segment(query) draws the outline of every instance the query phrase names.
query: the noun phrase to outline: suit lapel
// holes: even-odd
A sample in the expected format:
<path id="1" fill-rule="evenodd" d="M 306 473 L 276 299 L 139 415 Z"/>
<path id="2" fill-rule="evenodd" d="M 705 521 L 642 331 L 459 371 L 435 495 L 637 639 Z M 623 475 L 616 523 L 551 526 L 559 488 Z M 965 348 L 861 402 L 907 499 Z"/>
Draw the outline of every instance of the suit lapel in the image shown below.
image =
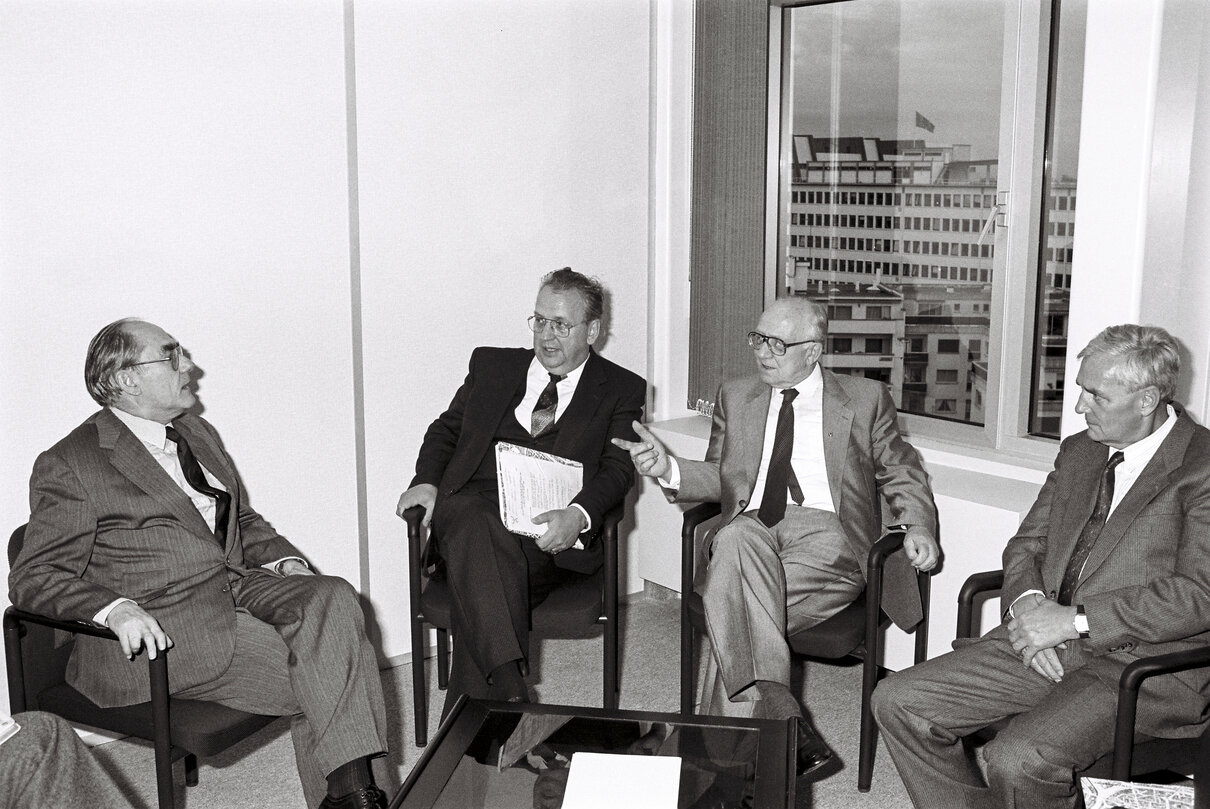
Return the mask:
<path id="1" fill-rule="evenodd" d="M 224 452 L 205 430 L 201 429 L 193 418 L 185 417 L 174 421 L 174 425 L 185 438 L 199 463 L 222 484 L 231 497 L 227 523 L 226 542 L 228 546 L 235 541 L 237 533 L 239 505 L 242 494 L 235 469 L 230 465 Z M 214 542 L 215 535 L 207 527 L 206 538 Z"/>
<path id="2" fill-rule="evenodd" d="M 106 409 L 99 414 L 96 422 L 100 447 L 108 454 L 111 465 L 121 474 L 169 510 L 190 530 L 213 543 L 214 535 L 190 499 L 156 461 L 142 443 L 119 419 Z"/>
<path id="3" fill-rule="evenodd" d="M 1181 419 L 1175 425 L 1156 453 L 1108 519 L 1082 570 L 1081 581 L 1087 578 L 1105 561 L 1143 509 L 1169 484 L 1171 475 L 1180 468 L 1191 433 L 1187 419 Z"/>
<path id="4" fill-rule="evenodd" d="M 727 414 L 727 433 L 728 453 L 736 452 L 736 457 L 741 459 L 741 470 L 749 499 L 755 494 L 754 489 L 763 454 L 765 432 L 772 393 L 770 386 L 756 378 L 750 378 L 748 387 L 742 391 L 737 404 L 737 412 Z"/>
<path id="5" fill-rule="evenodd" d="M 849 403 L 849 398 L 832 373 L 821 369 L 823 384 L 822 417 L 824 457 L 828 478 L 829 486 L 837 513 L 841 511 L 841 496 L 844 490 L 842 479 L 846 468 L 849 437 L 854 416 Z"/>
<path id="6" fill-rule="evenodd" d="M 587 359 L 571 401 L 558 421 L 558 432 L 554 448 L 555 454 L 566 456 L 576 447 L 585 429 L 592 423 L 603 398 L 606 377 L 601 360 L 593 351 Z"/>

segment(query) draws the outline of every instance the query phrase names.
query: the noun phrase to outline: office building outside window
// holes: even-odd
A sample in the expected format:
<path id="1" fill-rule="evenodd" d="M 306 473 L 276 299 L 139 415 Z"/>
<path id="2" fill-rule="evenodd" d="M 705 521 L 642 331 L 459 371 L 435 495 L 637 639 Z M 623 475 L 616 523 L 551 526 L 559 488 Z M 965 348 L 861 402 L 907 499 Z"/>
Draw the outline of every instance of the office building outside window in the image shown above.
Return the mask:
<path id="1" fill-rule="evenodd" d="M 782 21 L 770 40 L 780 45 L 781 69 L 777 230 L 773 287 L 777 295 L 805 296 L 828 306 L 831 334 L 823 363 L 834 370 L 886 381 L 901 413 L 984 427 L 992 419 L 997 433 L 1058 437 L 1077 186 L 1075 172 L 1085 0 L 1038 4 L 1037 0 L 913 0 L 847 0 L 771 9 Z M 1030 15 L 1050 45 L 1049 63 L 1033 66 L 1045 77 L 1043 97 L 1026 110 L 1015 96 L 1022 62 L 1037 56 L 1015 46 L 1016 30 Z M 1044 151 L 1047 172 L 1033 171 L 1042 194 L 1014 186 L 1010 156 Z M 1042 218 L 1036 251 L 1005 260 L 1006 231 L 1030 226 L 1030 216 Z M 988 403 L 1015 397 L 989 395 L 989 377 L 995 388 L 1029 387 L 1028 404 L 988 414 Z M 1033 148 L 1026 119 L 1041 108 L 1047 119 L 1044 149 Z M 1006 358 L 1015 345 L 1032 356 Z M 1008 273 L 1029 282 L 1003 285 Z"/>

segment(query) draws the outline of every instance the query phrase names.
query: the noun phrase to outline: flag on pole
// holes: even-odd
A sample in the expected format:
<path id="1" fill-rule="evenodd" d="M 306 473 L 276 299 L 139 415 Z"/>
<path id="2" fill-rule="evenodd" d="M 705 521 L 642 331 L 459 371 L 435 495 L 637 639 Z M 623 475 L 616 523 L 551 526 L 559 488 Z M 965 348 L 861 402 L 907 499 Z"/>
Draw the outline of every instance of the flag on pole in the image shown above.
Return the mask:
<path id="1" fill-rule="evenodd" d="M 934 124 L 916 110 L 915 115 L 915 126 L 926 130 L 931 133 L 934 132 Z"/>

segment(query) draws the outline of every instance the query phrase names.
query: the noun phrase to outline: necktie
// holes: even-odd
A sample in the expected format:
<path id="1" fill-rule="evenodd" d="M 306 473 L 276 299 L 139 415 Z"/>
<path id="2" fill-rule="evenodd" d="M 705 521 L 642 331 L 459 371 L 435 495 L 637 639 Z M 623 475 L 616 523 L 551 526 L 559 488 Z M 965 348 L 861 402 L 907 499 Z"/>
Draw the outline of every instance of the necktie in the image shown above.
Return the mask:
<path id="1" fill-rule="evenodd" d="M 214 532 L 216 540 L 225 547 L 227 520 L 231 501 L 229 493 L 211 486 L 206 480 L 200 465 L 183 436 L 171 426 L 166 426 L 167 438 L 177 444 L 177 455 L 187 482 L 197 491 L 215 498 L 216 503 Z"/>
<path id="2" fill-rule="evenodd" d="M 550 380 L 539 396 L 531 415 L 531 436 L 536 438 L 548 430 L 555 421 L 558 402 L 557 383 L 566 377 L 558 374 L 549 374 Z"/>
<path id="3" fill-rule="evenodd" d="M 783 401 L 780 407 L 764 490 L 757 517 L 768 527 L 773 527 L 784 517 L 787 499 L 787 489 L 791 490 L 797 502 L 801 503 L 802 495 L 791 465 L 791 459 L 794 441 L 794 414 L 792 402 L 798 393 L 794 388 L 782 390 Z"/>
<path id="4" fill-rule="evenodd" d="M 1084 565 L 1104 526 L 1113 500 L 1115 475 L 1115 467 L 1125 459 L 1122 451 L 1117 451 L 1110 457 L 1103 471 L 1094 509 L 1080 536 L 1064 574 L 1057 601 L 1064 606 L 1068 606 Z"/>

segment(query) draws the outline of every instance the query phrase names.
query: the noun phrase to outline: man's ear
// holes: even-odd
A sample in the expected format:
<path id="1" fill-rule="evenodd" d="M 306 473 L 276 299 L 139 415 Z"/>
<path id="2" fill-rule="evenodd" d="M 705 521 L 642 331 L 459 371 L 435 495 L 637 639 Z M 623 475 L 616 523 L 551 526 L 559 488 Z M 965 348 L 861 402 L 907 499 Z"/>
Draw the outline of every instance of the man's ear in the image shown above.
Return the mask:
<path id="1" fill-rule="evenodd" d="M 120 390 L 125 394 L 131 396 L 137 396 L 141 394 L 141 384 L 137 374 L 132 369 L 121 369 L 114 374 L 113 378 Z"/>
<path id="2" fill-rule="evenodd" d="M 594 344 L 600 334 L 601 321 L 598 319 L 590 321 L 587 327 L 587 341 L 589 345 Z"/>
<path id="3" fill-rule="evenodd" d="M 1139 391 L 1140 395 L 1139 406 L 1141 415 L 1148 416 L 1152 414 L 1161 404 L 1160 398 L 1158 390 L 1155 386 L 1148 386 Z"/>

